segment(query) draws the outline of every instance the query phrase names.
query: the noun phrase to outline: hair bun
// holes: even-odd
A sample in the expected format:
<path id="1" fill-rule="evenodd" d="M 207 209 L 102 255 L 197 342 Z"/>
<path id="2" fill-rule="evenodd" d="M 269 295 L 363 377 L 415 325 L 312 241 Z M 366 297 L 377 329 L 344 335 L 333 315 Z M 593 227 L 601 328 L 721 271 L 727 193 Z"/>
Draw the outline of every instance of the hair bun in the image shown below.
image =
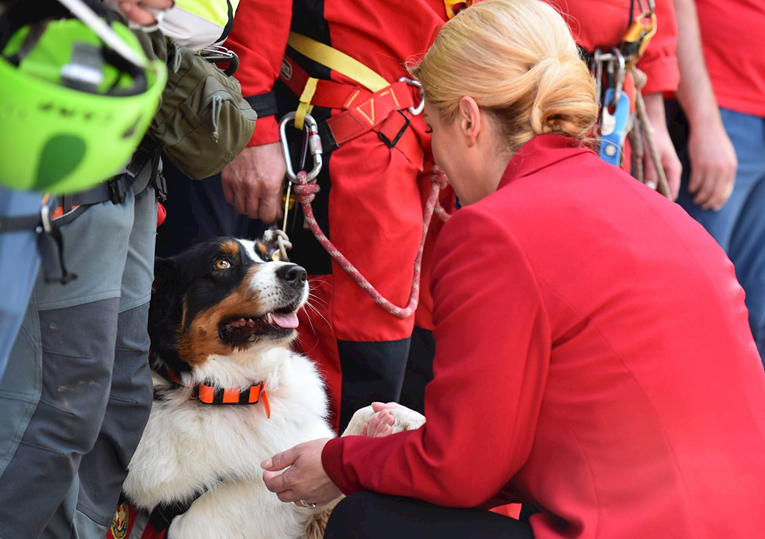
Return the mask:
<path id="1" fill-rule="evenodd" d="M 484 0 L 465 10 L 442 27 L 431 47 L 417 66 L 410 66 L 410 71 L 422 84 L 426 99 L 448 123 L 456 117 L 459 101 L 464 96 L 472 96 L 480 107 L 490 112 L 497 121 L 510 151 L 514 152 L 536 134 L 557 133 L 585 139 L 597 118 L 594 81 L 585 64 L 581 60 L 566 23 L 556 10 L 540 0 Z"/>
<path id="2" fill-rule="evenodd" d="M 586 136 L 597 116 L 594 87 L 591 75 L 585 64 L 577 56 L 563 59 L 555 58 L 545 58 L 533 69 L 537 74 L 536 93 L 531 112 L 530 119 L 531 128 L 534 134 L 560 133 L 579 138 Z"/>

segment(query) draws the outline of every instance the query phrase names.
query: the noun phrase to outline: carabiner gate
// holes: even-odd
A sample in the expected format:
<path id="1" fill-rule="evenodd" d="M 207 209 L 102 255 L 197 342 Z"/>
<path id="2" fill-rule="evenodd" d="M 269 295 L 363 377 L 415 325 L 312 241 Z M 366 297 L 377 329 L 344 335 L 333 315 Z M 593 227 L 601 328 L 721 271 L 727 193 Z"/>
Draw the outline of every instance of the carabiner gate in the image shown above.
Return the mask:
<path id="1" fill-rule="evenodd" d="M 306 114 L 305 119 L 304 128 L 308 137 L 309 148 L 313 158 L 314 165 L 310 172 L 307 172 L 306 181 L 309 182 L 315 179 L 321 171 L 323 165 L 323 161 L 322 157 L 323 151 L 321 140 L 318 133 L 318 126 L 316 121 L 310 114 Z M 291 182 L 296 182 L 297 176 L 293 169 L 290 152 L 287 141 L 286 132 L 286 126 L 291 120 L 293 123 L 297 112 L 290 112 L 284 116 L 280 122 L 280 140 L 282 152 L 286 163 L 287 175 Z"/>
<path id="2" fill-rule="evenodd" d="M 408 111 L 415 116 L 421 114 L 424 108 L 424 92 L 421 83 L 417 80 L 405 77 L 400 77 L 397 82 L 405 82 L 409 85 L 418 88 L 420 103 L 415 107 L 408 107 Z"/>

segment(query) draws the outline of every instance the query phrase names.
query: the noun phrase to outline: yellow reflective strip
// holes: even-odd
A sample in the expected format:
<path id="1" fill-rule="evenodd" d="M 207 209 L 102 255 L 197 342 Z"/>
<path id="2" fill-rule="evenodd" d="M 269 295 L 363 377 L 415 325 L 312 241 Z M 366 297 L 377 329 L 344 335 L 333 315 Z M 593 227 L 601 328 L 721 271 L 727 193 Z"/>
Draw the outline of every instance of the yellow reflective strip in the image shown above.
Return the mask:
<path id="1" fill-rule="evenodd" d="M 318 79 L 310 77 L 309 78 L 299 99 L 300 103 L 297 109 L 294 124 L 296 129 L 302 130 L 304 125 L 305 115 L 312 110 L 311 101 L 315 93 Z"/>
<path id="2" fill-rule="evenodd" d="M 371 91 L 376 92 L 390 86 L 389 82 L 372 70 L 353 58 L 339 51 L 305 36 L 290 31 L 289 46 L 310 59 L 347 77 Z"/>
<path id="3" fill-rule="evenodd" d="M 228 22 L 228 2 L 225 0 L 176 0 L 175 7 L 194 14 L 211 22 L 221 27 L 225 27 Z M 233 4 L 232 0 L 232 7 L 236 8 Z"/>

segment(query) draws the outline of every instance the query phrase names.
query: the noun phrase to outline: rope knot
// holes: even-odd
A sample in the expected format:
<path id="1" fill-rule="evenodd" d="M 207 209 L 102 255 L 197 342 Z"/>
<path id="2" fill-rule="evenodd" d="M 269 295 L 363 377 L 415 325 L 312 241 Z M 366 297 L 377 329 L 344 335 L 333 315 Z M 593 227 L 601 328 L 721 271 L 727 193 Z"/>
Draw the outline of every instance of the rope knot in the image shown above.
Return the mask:
<path id="1" fill-rule="evenodd" d="M 442 169 L 436 165 L 434 165 L 431 172 L 431 182 L 436 185 L 437 185 L 439 189 L 443 189 L 448 186 L 448 179 Z"/>
<path id="2" fill-rule="evenodd" d="M 319 186 L 314 179 L 310 182 L 307 181 L 307 173 L 304 171 L 300 171 L 296 176 L 296 182 L 293 186 L 296 200 L 302 204 L 310 204 L 315 199 L 315 195 L 321 190 Z"/>

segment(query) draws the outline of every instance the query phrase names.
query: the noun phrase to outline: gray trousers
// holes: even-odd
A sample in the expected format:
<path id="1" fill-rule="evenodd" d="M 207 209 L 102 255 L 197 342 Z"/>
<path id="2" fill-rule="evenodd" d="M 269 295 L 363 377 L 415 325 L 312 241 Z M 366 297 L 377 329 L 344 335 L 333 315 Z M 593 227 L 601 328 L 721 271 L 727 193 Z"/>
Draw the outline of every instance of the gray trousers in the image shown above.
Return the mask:
<path id="1" fill-rule="evenodd" d="M 121 206 L 108 202 L 91 207 L 62 229 L 69 269 L 79 276 L 70 284 L 46 283 L 39 274 L 21 329 L 10 354 L 8 367 L 0 383 L 0 539 L 66 538 L 102 539 L 111 523 L 130 460 L 148 419 L 152 396 L 148 359 L 149 345 L 147 323 L 153 268 L 156 222 L 156 203 L 153 187 L 144 188 L 149 178 L 140 178 Z"/>

